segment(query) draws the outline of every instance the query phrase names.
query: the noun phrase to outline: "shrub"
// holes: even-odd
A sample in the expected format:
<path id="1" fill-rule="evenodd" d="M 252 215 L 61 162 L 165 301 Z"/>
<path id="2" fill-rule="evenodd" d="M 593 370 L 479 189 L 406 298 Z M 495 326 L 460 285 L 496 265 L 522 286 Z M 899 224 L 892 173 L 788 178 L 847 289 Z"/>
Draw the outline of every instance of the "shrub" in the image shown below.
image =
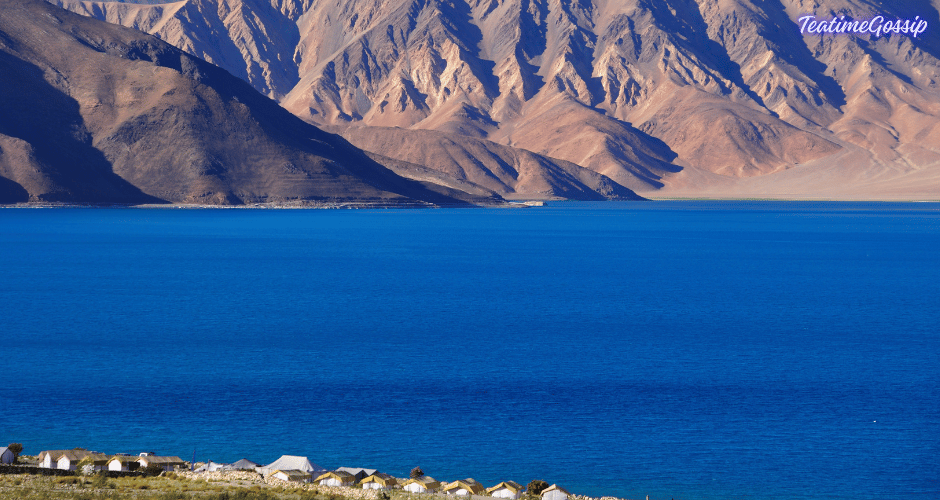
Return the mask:
<path id="1" fill-rule="evenodd" d="M 103 472 L 99 472 L 99 473 L 95 475 L 91 482 L 91 486 L 95 488 L 105 488 L 108 484 L 108 479 L 107 474 Z"/>
<path id="2" fill-rule="evenodd" d="M 151 464 L 141 470 L 145 476 L 158 476 L 164 472 L 164 468 L 158 464 Z"/>
<path id="3" fill-rule="evenodd" d="M 16 463 L 19 456 L 23 449 L 23 445 L 20 443 L 9 443 L 8 448 L 14 455 L 13 463 Z"/>
<path id="4" fill-rule="evenodd" d="M 265 491 L 260 491 L 253 489 L 242 489 L 232 492 L 225 492 L 208 496 L 206 500 L 277 500 L 277 497 L 270 493 Z M 306 498 L 302 496 L 301 498 Z"/>
<path id="5" fill-rule="evenodd" d="M 189 495 L 186 495 L 178 491 L 173 492 L 165 492 L 159 495 L 150 497 L 149 498 L 156 500 L 183 500 L 192 499 L 193 497 Z"/>
<path id="6" fill-rule="evenodd" d="M 410 478 L 415 479 L 421 477 L 425 475 L 424 471 L 419 467 L 416 467 L 411 470 L 410 474 Z"/>
<path id="7" fill-rule="evenodd" d="M 545 489 L 549 486 L 547 482 L 543 480 L 532 480 L 527 486 L 527 491 L 529 495 L 535 496 L 539 496 L 542 492 Z"/>

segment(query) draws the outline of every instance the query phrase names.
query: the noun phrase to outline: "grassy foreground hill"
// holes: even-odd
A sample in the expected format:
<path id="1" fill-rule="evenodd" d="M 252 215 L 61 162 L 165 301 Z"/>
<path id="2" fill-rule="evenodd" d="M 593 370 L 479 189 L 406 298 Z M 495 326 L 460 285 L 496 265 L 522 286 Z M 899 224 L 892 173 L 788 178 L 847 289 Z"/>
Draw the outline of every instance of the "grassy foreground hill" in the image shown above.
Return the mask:
<path id="1" fill-rule="evenodd" d="M 11 475 L 0 475 L 0 497 L 21 500 L 142 500 L 146 499 L 165 500 L 353 500 L 331 492 L 322 492 L 316 489 L 300 489 L 287 483 L 282 487 L 258 484 L 249 485 L 237 482 L 214 482 L 189 480 L 172 474 L 156 477 L 137 477 L 107 478 L 103 476 L 75 476 L 52 477 L 24 474 Z"/>
<path id="2" fill-rule="evenodd" d="M 22 500 L 244 500 L 445 500 L 454 497 L 442 494 L 414 494 L 399 490 L 381 491 L 347 487 L 333 487 L 276 481 L 272 482 L 245 481 L 237 478 L 215 479 L 195 479 L 192 474 L 184 472 L 180 474 L 170 473 L 155 477 L 136 476 L 115 478 L 109 478 L 103 475 L 87 476 L 63 476 L 55 477 L 27 474 L 0 474 L 0 498 Z M 571 500 L 622 500 L 612 497 L 596 499 L 579 495 L 570 495 Z M 523 500 L 535 500 L 539 497 L 523 496 Z M 473 499 L 482 498 L 474 495 Z"/>

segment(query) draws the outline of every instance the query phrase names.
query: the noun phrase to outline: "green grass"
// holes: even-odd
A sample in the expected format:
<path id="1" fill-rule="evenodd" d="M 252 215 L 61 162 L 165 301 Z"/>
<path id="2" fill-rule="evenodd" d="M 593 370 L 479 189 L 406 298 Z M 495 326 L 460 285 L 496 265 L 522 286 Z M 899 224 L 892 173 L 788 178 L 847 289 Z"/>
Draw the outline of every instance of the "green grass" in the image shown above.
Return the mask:
<path id="1" fill-rule="evenodd" d="M 49 477 L 48 476 L 24 475 L 0 475 L 0 499 L 33 500 L 344 500 L 343 497 L 323 495 L 314 492 L 263 486 L 241 487 L 206 483 L 202 481 L 190 481 L 171 475 L 167 477 L 134 477 L 108 478 L 104 476 L 75 476 Z"/>
<path id="2" fill-rule="evenodd" d="M 191 480 L 172 473 L 157 477 L 137 476 L 110 478 L 103 475 L 85 476 L 45 476 L 25 474 L 0 475 L 0 500 L 209 500 L 354 500 L 334 492 L 320 491 L 315 487 L 308 489 L 298 489 L 293 486 L 284 487 L 256 484 L 245 486 L 199 480 Z M 392 490 L 387 500 L 446 500 L 442 495 L 414 495 L 398 490 Z"/>

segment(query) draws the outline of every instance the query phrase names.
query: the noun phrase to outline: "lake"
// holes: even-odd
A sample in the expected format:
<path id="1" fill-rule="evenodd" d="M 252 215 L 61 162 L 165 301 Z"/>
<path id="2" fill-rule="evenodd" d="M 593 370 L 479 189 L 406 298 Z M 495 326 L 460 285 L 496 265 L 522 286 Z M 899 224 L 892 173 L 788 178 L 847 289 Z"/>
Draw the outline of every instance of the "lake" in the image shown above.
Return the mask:
<path id="1" fill-rule="evenodd" d="M 79 446 L 110 453 L 152 451 L 198 460 L 271 462 L 283 454 L 304 455 L 323 467 L 365 466 L 401 476 L 417 465 L 440 481 L 474 477 L 488 487 L 504 480 L 545 479 L 575 493 L 649 499 L 934 499 L 940 491 L 940 203 L 660 201 L 656 202 L 556 203 L 529 209 L 341 210 L 166 209 L 0 209 L 0 348 L 5 382 L 0 385 L 0 444 L 23 442 L 25 454 Z"/>

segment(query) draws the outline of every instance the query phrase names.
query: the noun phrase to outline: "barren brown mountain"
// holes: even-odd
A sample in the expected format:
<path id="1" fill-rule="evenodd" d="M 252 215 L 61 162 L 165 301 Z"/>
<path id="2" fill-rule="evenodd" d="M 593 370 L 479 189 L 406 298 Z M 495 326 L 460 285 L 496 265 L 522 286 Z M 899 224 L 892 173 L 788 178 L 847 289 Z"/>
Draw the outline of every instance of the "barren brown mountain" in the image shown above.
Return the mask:
<path id="1" fill-rule="evenodd" d="M 419 165 L 433 165 L 434 170 L 451 178 L 470 182 L 506 199 L 552 199 L 593 200 L 616 199 L 626 200 L 640 199 L 635 193 L 603 175 L 572 163 L 466 136 L 435 131 L 374 127 L 348 127 L 343 134 L 352 144 L 369 151 L 378 151 L 385 155 Z M 402 175 L 413 178 L 409 173 L 396 171 Z"/>
<path id="2" fill-rule="evenodd" d="M 940 1 L 835 0 L 824 2 L 793 0 L 190 0 L 154 5 L 68 0 L 54 0 L 72 10 L 144 30 L 232 71 L 303 119 L 341 131 L 367 148 L 387 143 L 388 128 L 437 131 L 435 136 L 419 133 L 388 154 L 412 162 L 422 155 L 426 168 L 455 170 L 445 152 L 468 137 L 478 140 L 477 147 L 497 144 L 586 167 L 624 186 L 656 196 L 768 196 L 858 198 L 937 198 L 940 188 Z M 801 34 L 797 19 L 808 12 L 827 19 L 834 16 L 924 19 L 930 25 L 923 35 Z M 485 174 L 468 154 L 458 161 L 468 180 Z M 524 182 L 513 190 L 520 198 L 531 194 Z M 384 127 L 369 138 L 362 126 Z M 432 136 L 439 146 L 427 148 Z"/>
<path id="3" fill-rule="evenodd" d="M 138 203 L 173 202 L 223 204 L 258 202 L 297 203 L 348 201 L 375 204 L 467 204 L 448 195 L 471 199 L 465 193 L 400 177 L 340 137 L 322 131 L 302 121 L 230 74 L 144 33 L 70 13 L 40 0 L 0 0 L 0 202 L 44 201 Z"/>

